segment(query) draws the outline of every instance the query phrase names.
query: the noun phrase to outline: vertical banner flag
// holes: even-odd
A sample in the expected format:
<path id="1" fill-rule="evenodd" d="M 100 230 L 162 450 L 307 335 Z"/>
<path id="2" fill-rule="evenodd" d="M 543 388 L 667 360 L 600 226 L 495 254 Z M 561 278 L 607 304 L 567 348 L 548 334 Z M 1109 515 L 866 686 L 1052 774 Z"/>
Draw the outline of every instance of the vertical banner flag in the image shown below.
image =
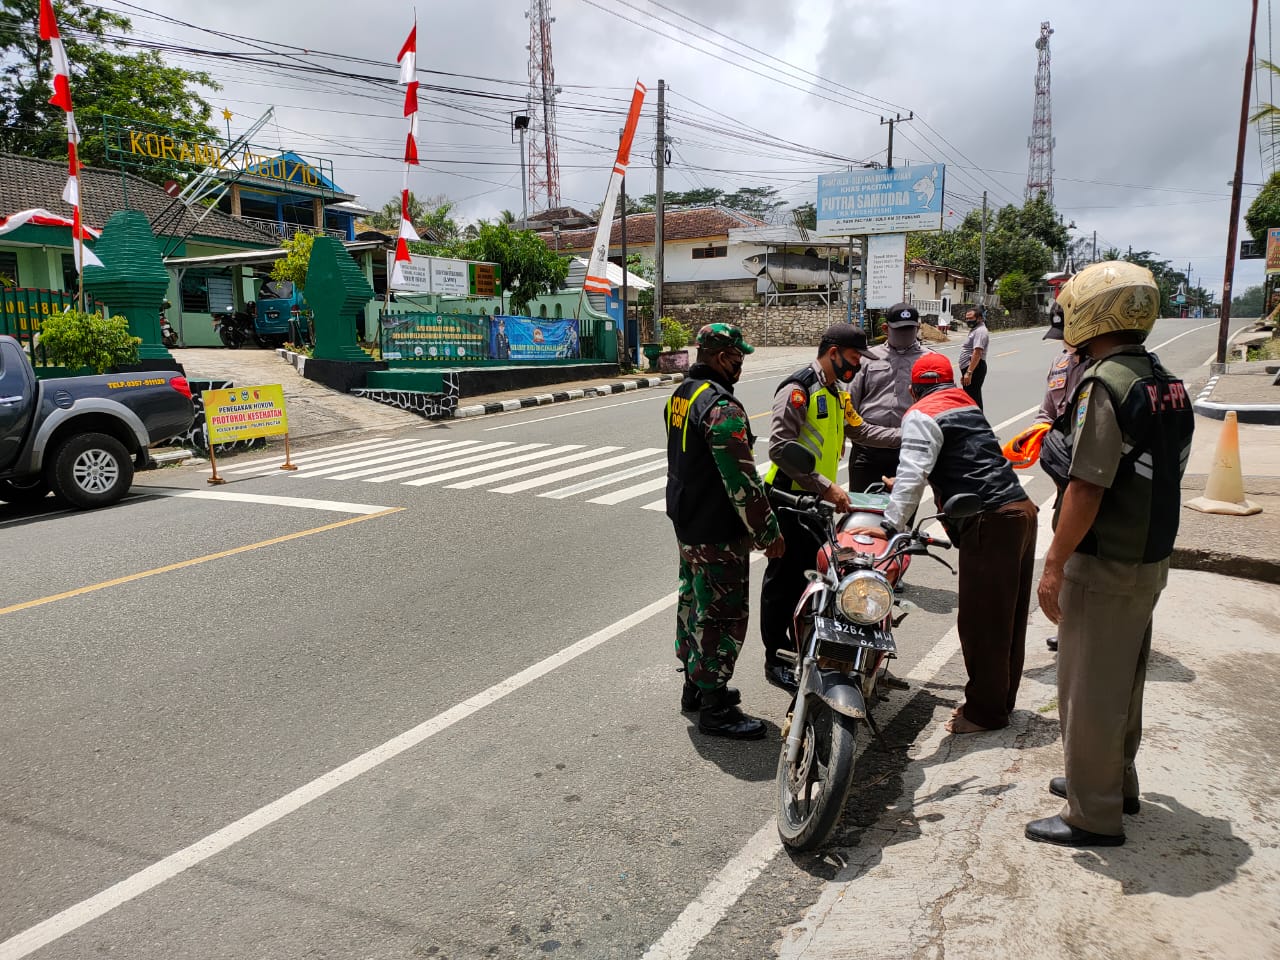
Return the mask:
<path id="1" fill-rule="evenodd" d="M 416 59 L 416 21 L 397 58 L 400 68 L 399 83 L 406 86 L 404 116 L 410 118 L 410 128 L 407 136 L 405 154 L 405 170 L 402 192 L 401 219 L 393 262 L 392 283 L 404 283 L 402 265 L 411 261 L 408 242 L 420 240 L 411 221 L 410 210 L 408 176 L 410 166 L 419 164 L 417 143 L 418 131 L 418 86 Z"/>
<path id="2" fill-rule="evenodd" d="M 637 79 L 628 116 L 609 181 L 583 286 L 586 292 L 608 295 L 612 290 L 607 278 L 606 266 L 613 221 L 622 181 L 629 163 L 630 153 L 646 91 L 646 87 Z"/>
<path id="3" fill-rule="evenodd" d="M 64 110 L 66 116 L 69 176 L 63 194 L 63 200 L 75 208 L 72 222 L 73 248 L 77 271 L 82 273 L 85 265 L 103 266 L 101 260 L 90 250 L 84 247 L 84 239 L 89 235 L 81 219 L 78 148 L 81 138 L 75 120 L 70 85 L 70 67 L 51 0 L 40 0 L 38 30 L 40 39 L 50 42 L 53 68 L 53 94 L 48 102 Z"/>

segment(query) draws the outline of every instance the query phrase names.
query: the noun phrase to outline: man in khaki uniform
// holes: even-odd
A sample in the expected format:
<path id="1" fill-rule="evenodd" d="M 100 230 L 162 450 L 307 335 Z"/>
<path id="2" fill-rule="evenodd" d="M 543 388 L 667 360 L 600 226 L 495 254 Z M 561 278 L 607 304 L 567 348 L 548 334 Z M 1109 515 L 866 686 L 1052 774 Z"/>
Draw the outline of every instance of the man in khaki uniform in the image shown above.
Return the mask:
<path id="1" fill-rule="evenodd" d="M 1092 360 L 1067 409 L 1045 440 L 1040 462 L 1060 486 L 1061 496 L 1038 594 L 1045 616 L 1059 625 L 1058 692 L 1066 776 L 1051 779 L 1049 792 L 1067 799 L 1060 815 L 1028 823 L 1025 833 L 1030 840 L 1072 847 L 1115 846 L 1124 843 L 1122 813 L 1136 813 L 1140 806 L 1135 759 L 1141 738 L 1143 690 L 1152 634 L 1152 614 L 1165 583 L 1180 513 L 1180 482 L 1190 450 L 1194 419 L 1186 388 L 1141 346 L 1159 314 L 1160 292 L 1149 270 L 1122 260 L 1093 264 L 1067 282 L 1058 298 L 1065 311 L 1064 340 Z"/>

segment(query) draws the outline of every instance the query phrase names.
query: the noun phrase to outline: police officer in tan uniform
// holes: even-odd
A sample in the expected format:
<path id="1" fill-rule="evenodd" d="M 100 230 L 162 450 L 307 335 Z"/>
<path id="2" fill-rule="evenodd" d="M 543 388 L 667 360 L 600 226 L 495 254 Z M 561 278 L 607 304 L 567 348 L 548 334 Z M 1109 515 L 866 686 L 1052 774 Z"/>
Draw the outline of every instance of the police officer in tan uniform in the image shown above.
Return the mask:
<path id="1" fill-rule="evenodd" d="M 1159 315 L 1160 293 L 1150 270 L 1124 261 L 1108 261 L 1090 266 L 1069 280 L 1058 297 L 1065 311 L 1064 340 L 1092 361 L 1064 414 L 1046 438 L 1040 460 L 1060 486 L 1054 529 L 1038 592 L 1041 610 L 1059 626 L 1058 691 L 1066 776 L 1051 779 L 1049 791 L 1067 800 L 1060 814 L 1027 824 L 1028 839 L 1070 847 L 1116 846 L 1125 842 L 1122 817 L 1141 808 L 1135 760 L 1141 738 L 1143 690 L 1151 642 L 1153 611 L 1165 583 L 1181 509 L 1180 485 L 1192 439 L 1194 416 L 1186 389 L 1142 345 Z"/>

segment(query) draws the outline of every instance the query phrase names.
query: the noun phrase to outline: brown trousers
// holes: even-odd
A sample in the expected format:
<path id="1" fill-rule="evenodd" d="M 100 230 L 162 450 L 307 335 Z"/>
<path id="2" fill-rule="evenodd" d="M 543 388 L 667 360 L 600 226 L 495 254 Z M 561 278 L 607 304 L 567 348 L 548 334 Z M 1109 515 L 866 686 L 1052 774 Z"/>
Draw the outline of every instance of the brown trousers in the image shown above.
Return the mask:
<path id="1" fill-rule="evenodd" d="M 959 550 L 958 631 L 968 677 L 963 708 L 964 718 L 988 730 L 1006 727 L 1015 702 L 1024 663 L 1026 629 L 1032 591 L 1038 510 L 1030 500 L 1022 500 L 980 515 L 956 538 Z"/>
<path id="2" fill-rule="evenodd" d="M 1060 720 L 1069 797 L 1060 816 L 1074 827 L 1112 836 L 1123 833 L 1122 798 L 1137 797 L 1140 790 L 1134 761 L 1141 741 L 1143 695 L 1152 634 L 1152 613 L 1167 580 L 1168 560 L 1147 564 L 1125 564 L 1076 553 L 1066 563 L 1060 598 L 1062 619 L 1059 625 L 1058 682 Z"/>

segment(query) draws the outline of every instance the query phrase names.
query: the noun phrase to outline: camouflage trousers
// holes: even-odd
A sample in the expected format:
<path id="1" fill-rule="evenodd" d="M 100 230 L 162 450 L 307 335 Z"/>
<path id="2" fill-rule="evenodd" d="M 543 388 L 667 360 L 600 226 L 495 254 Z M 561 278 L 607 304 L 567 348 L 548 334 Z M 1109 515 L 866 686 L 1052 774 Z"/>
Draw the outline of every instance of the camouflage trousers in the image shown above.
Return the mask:
<path id="1" fill-rule="evenodd" d="M 697 687 L 708 690 L 722 688 L 729 682 L 747 632 L 749 609 L 749 571 L 750 541 L 745 539 L 735 543 L 690 545 L 678 544 L 680 557 L 675 651 L 689 678 Z"/>

